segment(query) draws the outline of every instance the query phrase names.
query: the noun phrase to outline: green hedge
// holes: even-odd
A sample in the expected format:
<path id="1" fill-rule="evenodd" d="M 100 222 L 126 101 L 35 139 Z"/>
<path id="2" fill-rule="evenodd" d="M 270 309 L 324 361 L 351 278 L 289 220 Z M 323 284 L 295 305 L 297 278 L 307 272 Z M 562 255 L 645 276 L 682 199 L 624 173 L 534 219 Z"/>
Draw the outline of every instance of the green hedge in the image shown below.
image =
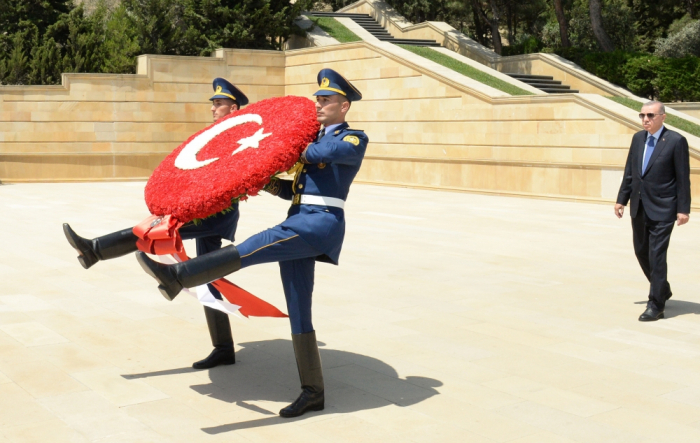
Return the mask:
<path id="1" fill-rule="evenodd" d="M 626 88 L 637 95 L 666 102 L 681 101 L 700 101 L 700 57 L 688 56 L 681 58 L 666 58 L 644 53 L 635 53 L 618 50 L 610 53 L 588 51 L 580 48 L 558 48 L 551 51 L 580 65 L 585 70 L 601 78 Z"/>

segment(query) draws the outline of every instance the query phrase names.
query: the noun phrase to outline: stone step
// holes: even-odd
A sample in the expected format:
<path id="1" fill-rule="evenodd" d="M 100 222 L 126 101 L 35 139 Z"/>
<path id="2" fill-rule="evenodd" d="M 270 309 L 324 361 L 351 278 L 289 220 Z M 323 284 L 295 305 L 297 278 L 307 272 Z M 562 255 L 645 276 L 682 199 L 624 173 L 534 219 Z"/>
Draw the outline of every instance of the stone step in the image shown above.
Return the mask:
<path id="1" fill-rule="evenodd" d="M 551 76 L 526 74 L 512 73 L 506 73 L 506 75 L 523 82 L 544 92 L 551 93 L 577 93 L 580 91 L 571 89 L 570 85 L 565 85 L 560 81 L 555 79 Z"/>
<path id="2" fill-rule="evenodd" d="M 505 73 L 505 74 L 514 78 L 521 79 L 538 79 L 549 80 L 553 80 L 553 76 L 533 75 L 529 74 L 509 73 Z"/>
<path id="3" fill-rule="evenodd" d="M 578 90 L 568 89 L 562 89 L 542 88 L 537 88 L 545 92 L 550 93 L 556 94 L 559 93 L 576 93 L 580 92 Z"/>
<path id="4" fill-rule="evenodd" d="M 524 82 L 534 87 L 539 88 L 563 89 L 570 89 L 570 85 L 556 84 L 545 83 L 533 82 Z"/>
<path id="5" fill-rule="evenodd" d="M 411 39 L 396 39 L 383 27 L 370 16 L 366 14 L 336 13 L 315 12 L 310 15 L 318 17 L 346 17 L 351 18 L 364 29 L 381 41 L 389 42 L 397 44 L 401 44 L 417 46 L 426 46 L 438 47 L 442 46 L 435 40 Z"/>
<path id="6" fill-rule="evenodd" d="M 562 82 L 557 80 L 541 80 L 537 79 L 533 80 L 529 79 L 517 79 L 517 80 L 530 84 L 549 85 L 558 85 L 562 84 Z"/>
<path id="7" fill-rule="evenodd" d="M 429 41 L 411 40 L 405 39 L 395 39 L 391 40 L 386 40 L 391 43 L 398 44 L 413 46 L 422 46 L 437 47 L 441 47 L 441 45 L 434 41 L 431 42 Z"/>
<path id="8" fill-rule="evenodd" d="M 332 13 L 326 12 L 312 12 L 310 15 L 320 17 L 337 17 L 360 18 L 366 18 L 373 19 L 368 14 L 348 13 Z"/>

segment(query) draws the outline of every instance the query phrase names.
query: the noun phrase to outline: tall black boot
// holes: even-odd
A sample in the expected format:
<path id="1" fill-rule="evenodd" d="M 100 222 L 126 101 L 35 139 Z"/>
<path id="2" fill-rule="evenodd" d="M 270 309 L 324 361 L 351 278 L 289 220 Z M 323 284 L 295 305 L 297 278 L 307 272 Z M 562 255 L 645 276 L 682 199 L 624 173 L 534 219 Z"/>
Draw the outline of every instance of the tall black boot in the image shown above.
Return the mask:
<path id="1" fill-rule="evenodd" d="M 205 314 L 214 350 L 204 359 L 193 363 L 193 369 L 208 369 L 220 365 L 226 365 L 235 364 L 235 355 L 234 346 L 228 315 L 222 312 L 208 307 L 204 307 Z"/>
<path id="2" fill-rule="evenodd" d="M 308 411 L 319 411 L 324 409 L 324 386 L 322 368 L 320 356 L 316 339 L 315 331 L 301 334 L 293 334 L 292 339 L 301 383 L 302 391 L 301 395 L 291 404 L 279 411 L 280 416 L 288 418 L 300 416 Z"/>
<path id="3" fill-rule="evenodd" d="M 136 253 L 137 259 L 144 271 L 153 277 L 159 284 L 158 288 L 166 299 L 173 300 L 183 287 L 190 288 L 214 281 L 240 269 L 241 261 L 240 256 L 235 246 L 230 245 L 223 248 L 194 258 L 181 263 L 166 265 L 152 260 L 144 253 L 140 251 Z"/>
<path id="4" fill-rule="evenodd" d="M 89 240 L 81 237 L 74 232 L 68 224 L 64 223 L 63 226 L 64 233 L 69 243 L 79 254 L 78 259 L 81 265 L 87 270 L 98 261 L 111 259 L 123 256 L 137 250 L 136 244 L 138 237 L 134 235 L 131 228 L 126 229 Z"/>

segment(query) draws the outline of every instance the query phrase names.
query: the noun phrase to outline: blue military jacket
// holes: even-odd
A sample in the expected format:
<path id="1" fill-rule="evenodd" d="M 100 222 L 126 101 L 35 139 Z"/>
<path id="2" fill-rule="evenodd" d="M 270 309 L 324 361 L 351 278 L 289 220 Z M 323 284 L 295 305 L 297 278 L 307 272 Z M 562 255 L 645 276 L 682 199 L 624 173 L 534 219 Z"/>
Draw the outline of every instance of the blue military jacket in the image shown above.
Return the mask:
<path id="1" fill-rule="evenodd" d="M 296 194 L 306 194 L 336 198 L 346 200 L 348 195 L 350 186 L 360 168 L 368 142 L 368 138 L 363 131 L 350 129 L 348 123 L 343 123 L 317 141 L 309 145 L 305 154 L 306 163 L 298 172 L 294 182 L 280 180 L 280 189 L 273 193 L 287 200 L 292 200 Z M 321 253 L 317 260 L 333 263 L 337 265 L 345 233 L 344 209 L 326 206 L 293 204 L 288 212 L 288 218 L 280 225 L 296 233 Z"/>

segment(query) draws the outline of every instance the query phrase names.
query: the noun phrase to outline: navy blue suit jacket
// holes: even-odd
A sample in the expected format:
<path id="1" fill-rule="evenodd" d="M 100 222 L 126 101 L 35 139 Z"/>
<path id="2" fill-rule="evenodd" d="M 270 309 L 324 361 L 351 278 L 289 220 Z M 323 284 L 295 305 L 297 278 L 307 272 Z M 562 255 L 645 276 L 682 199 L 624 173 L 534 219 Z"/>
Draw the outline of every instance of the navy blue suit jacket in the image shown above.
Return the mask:
<path id="1" fill-rule="evenodd" d="M 678 213 L 690 213 L 691 198 L 689 156 L 689 148 L 687 140 L 679 134 L 664 127 L 648 164 L 646 171 L 642 174 L 642 164 L 647 135 L 647 131 L 640 131 L 633 136 L 626 164 L 622 182 L 616 202 L 625 206 L 630 201 L 630 215 L 635 218 L 638 214 L 639 203 L 641 199 L 646 214 L 651 220 L 660 221 L 675 221 Z"/>

